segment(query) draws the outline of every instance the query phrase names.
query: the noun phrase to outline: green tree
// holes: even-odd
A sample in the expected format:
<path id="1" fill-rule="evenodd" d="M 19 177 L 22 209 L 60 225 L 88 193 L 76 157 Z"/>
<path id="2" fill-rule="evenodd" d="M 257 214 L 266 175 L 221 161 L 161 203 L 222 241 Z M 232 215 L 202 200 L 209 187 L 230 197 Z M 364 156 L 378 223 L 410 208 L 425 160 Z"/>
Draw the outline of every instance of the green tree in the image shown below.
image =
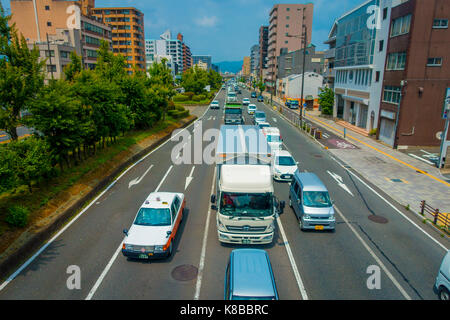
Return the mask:
<path id="1" fill-rule="evenodd" d="M 266 88 L 266 87 L 262 79 L 263 78 L 259 78 L 259 80 L 256 84 L 256 85 L 258 88 L 260 92 L 260 94 L 261 96 L 263 92 Z"/>
<path id="2" fill-rule="evenodd" d="M 20 112 L 31 106 L 37 94 L 44 84 L 44 71 L 45 61 L 39 61 L 39 50 L 35 47 L 30 51 L 23 35 L 18 35 L 15 25 L 9 25 L 10 16 L 6 16 L 2 7 L 0 7 L 0 111 L 0 128 L 4 128 L 14 141 L 18 139 L 17 128 L 21 123 Z"/>
<path id="3" fill-rule="evenodd" d="M 183 73 L 181 83 L 182 87 L 184 88 L 186 92 L 194 92 L 196 95 L 201 94 L 205 91 L 205 87 L 209 84 L 208 77 L 208 73 L 204 70 L 196 66 L 192 67 L 194 68 L 189 68 Z"/>
<path id="4" fill-rule="evenodd" d="M 73 50 L 70 54 L 71 63 L 67 65 L 64 71 L 66 78 L 66 80 L 72 82 L 77 74 L 78 74 L 83 70 L 81 57 L 77 55 Z"/>
<path id="5" fill-rule="evenodd" d="M 320 89 L 319 98 L 318 100 L 321 107 L 322 114 L 331 115 L 333 114 L 334 98 L 334 93 L 332 89 L 325 87 L 327 88 L 322 88 Z"/>
<path id="6" fill-rule="evenodd" d="M 147 82 L 148 92 L 148 96 L 151 105 L 162 111 L 162 120 L 165 121 L 165 117 L 166 115 L 169 102 L 175 94 L 173 77 L 172 76 L 171 70 L 167 65 L 167 60 L 163 58 L 160 64 L 155 62 L 148 68 L 149 78 Z M 158 115 L 158 111 L 154 109 L 149 115 Z"/>

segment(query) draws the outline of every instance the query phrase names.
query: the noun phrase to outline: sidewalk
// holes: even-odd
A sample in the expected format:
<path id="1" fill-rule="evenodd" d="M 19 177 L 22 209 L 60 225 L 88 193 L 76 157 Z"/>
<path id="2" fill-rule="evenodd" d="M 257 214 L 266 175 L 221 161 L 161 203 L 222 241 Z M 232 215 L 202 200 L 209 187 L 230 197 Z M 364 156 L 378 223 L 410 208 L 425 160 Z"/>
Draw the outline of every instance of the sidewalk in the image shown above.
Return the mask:
<path id="1" fill-rule="evenodd" d="M 415 213 L 420 213 L 420 202 L 423 200 L 441 212 L 450 212 L 450 179 L 442 175 L 438 168 L 428 165 L 405 154 L 382 144 L 373 139 L 347 129 L 345 140 L 359 148 L 355 149 L 329 149 L 329 152 L 337 158 L 344 162 L 403 206 L 407 206 Z M 329 119 L 319 117 L 320 111 L 306 111 L 306 118 L 320 127 L 339 136 L 343 139 L 344 127 Z M 273 101 L 279 104 L 284 104 L 278 97 L 273 97 Z M 270 99 L 270 94 L 264 96 Z"/>

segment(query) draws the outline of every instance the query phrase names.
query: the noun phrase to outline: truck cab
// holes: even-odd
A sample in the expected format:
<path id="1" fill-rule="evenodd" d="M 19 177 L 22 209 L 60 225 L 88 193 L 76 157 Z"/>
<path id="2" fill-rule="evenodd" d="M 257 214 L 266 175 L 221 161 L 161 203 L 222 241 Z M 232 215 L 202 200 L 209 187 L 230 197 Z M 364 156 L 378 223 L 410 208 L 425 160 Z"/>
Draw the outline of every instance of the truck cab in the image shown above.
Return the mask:
<path id="1" fill-rule="evenodd" d="M 221 126 L 216 153 L 218 157 L 216 183 L 216 194 L 211 195 L 212 208 L 217 210 L 216 221 L 219 241 L 224 243 L 245 244 L 267 244 L 272 243 L 275 229 L 275 223 L 276 215 L 282 212 L 284 208 L 284 202 L 279 202 L 274 194 L 270 165 L 270 149 L 262 133 L 257 126 Z"/>

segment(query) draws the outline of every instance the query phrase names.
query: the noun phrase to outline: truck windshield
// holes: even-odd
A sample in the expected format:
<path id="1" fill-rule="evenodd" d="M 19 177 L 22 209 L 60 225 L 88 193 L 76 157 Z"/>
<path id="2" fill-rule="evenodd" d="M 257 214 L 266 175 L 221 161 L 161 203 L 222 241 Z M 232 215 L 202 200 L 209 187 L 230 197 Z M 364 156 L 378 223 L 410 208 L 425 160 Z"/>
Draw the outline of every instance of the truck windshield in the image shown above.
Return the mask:
<path id="1" fill-rule="evenodd" d="M 266 217 L 271 215 L 273 207 L 272 204 L 272 194 L 270 193 L 259 194 L 243 193 L 231 193 L 223 192 L 221 196 L 221 213 L 228 216 L 257 217 Z"/>
<path id="2" fill-rule="evenodd" d="M 144 226 L 167 226 L 171 225 L 171 216 L 169 208 L 141 208 L 139 211 L 134 223 L 134 224 Z"/>
<path id="3" fill-rule="evenodd" d="M 332 205 L 328 192 L 320 191 L 308 191 L 303 193 L 304 203 L 305 206 L 318 208 L 331 207 Z"/>
<path id="4" fill-rule="evenodd" d="M 225 113 L 228 114 L 241 114 L 242 112 L 242 110 L 238 108 L 227 108 L 229 109 L 225 109 Z"/>
<path id="5" fill-rule="evenodd" d="M 236 93 L 234 93 L 230 92 L 229 94 L 228 92 L 228 97 L 236 97 Z"/>

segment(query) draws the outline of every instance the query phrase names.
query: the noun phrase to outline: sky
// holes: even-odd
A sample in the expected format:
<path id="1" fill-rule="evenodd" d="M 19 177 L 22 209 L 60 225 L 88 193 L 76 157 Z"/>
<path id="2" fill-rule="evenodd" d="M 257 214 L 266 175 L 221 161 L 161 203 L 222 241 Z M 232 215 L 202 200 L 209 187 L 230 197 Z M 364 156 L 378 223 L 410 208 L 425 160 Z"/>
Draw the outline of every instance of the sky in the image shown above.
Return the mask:
<path id="1" fill-rule="evenodd" d="M 183 34 L 185 43 L 190 47 L 193 55 L 211 55 L 213 62 L 232 61 L 242 60 L 244 56 L 249 56 L 251 46 L 259 43 L 259 27 L 263 25 L 269 25 L 269 13 L 274 4 L 283 3 L 314 3 L 312 42 L 319 50 L 326 50 L 327 46 L 322 43 L 326 40 L 334 20 L 346 12 L 364 2 L 366 0 L 318 0 L 302 1 L 246 0 L 96 0 L 96 7 L 119 6 L 125 7 L 130 6 L 135 7 L 144 13 L 145 39 L 159 39 L 159 35 L 170 28 L 174 39 L 179 32 Z M 10 7 L 9 0 L 0 0 L 8 13 Z"/>

